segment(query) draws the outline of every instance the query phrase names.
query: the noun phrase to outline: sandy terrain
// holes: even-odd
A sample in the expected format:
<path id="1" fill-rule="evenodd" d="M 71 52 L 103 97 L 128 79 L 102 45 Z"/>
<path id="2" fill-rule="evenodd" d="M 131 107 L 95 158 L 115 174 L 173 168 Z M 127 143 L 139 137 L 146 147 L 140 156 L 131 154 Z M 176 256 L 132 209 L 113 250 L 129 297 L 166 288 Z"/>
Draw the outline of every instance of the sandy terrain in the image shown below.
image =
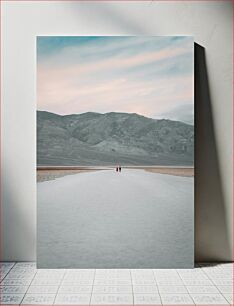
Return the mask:
<path id="1" fill-rule="evenodd" d="M 52 180 L 69 175 L 73 175 L 75 174 L 93 171 L 103 170 L 107 170 L 107 169 L 111 170 L 115 169 L 113 167 L 103 169 L 97 168 L 90 168 L 92 169 L 87 168 L 73 167 L 62 169 L 58 167 L 54 169 L 47 167 L 49 168 L 41 169 L 37 169 L 37 182 L 40 182 Z M 149 172 L 165 174 L 179 176 L 189 177 L 193 177 L 194 175 L 194 168 L 178 167 L 179 168 L 173 167 L 122 167 L 123 171 L 126 169 L 142 169 Z"/>
<path id="2" fill-rule="evenodd" d="M 186 177 L 154 173 L 138 169 L 124 169 L 122 173 L 108 170 L 80 173 L 59 178 L 55 180 L 39 183 L 37 190 L 37 215 L 38 219 L 37 226 L 37 262 L 39 268 L 166 268 L 192 267 L 194 260 L 194 181 L 193 177 Z"/>
<path id="3" fill-rule="evenodd" d="M 90 169 L 80 169 L 75 170 L 63 169 L 65 170 L 59 169 L 53 170 L 49 169 L 51 170 L 37 170 L 37 182 L 41 182 L 46 181 L 53 180 L 57 178 L 63 177 L 68 175 L 72 175 L 80 173 L 95 171 L 97 171 L 98 170 Z"/>
<path id="4" fill-rule="evenodd" d="M 145 168 L 145 170 L 150 172 L 157 173 L 172 175 L 179 176 L 189 177 L 193 177 L 194 175 L 194 168 L 171 168 L 167 167 L 163 168 L 159 167 L 160 168 Z"/>

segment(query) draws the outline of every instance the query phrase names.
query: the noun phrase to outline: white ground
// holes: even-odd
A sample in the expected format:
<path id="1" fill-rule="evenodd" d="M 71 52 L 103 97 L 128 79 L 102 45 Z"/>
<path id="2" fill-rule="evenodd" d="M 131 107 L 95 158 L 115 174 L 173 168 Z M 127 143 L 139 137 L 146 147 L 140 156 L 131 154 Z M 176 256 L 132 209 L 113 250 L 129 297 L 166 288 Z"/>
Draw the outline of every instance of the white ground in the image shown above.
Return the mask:
<path id="1" fill-rule="evenodd" d="M 168 305 L 180 306 L 197 305 L 204 306 L 233 305 L 233 263 L 220 263 L 200 264 L 194 269 L 168 269 L 164 270 L 156 269 L 63 269 L 36 269 L 36 264 L 27 262 L 0 262 L 1 277 L 2 279 L 0 301 L 1 305 L 43 305 L 64 305 L 83 306 L 87 305 L 94 306 L 100 305 L 101 306 L 131 306 L 135 305 L 142 306 L 150 305 L 152 306 Z"/>
<path id="2" fill-rule="evenodd" d="M 38 243 L 37 247 L 38 267 L 53 268 L 57 267 L 72 268 L 134 268 L 193 267 L 194 239 L 194 206 L 193 202 L 194 180 L 190 177 L 181 177 L 147 172 L 143 170 L 123 170 L 121 174 L 111 170 L 107 170 L 73 175 L 38 184 Z"/>

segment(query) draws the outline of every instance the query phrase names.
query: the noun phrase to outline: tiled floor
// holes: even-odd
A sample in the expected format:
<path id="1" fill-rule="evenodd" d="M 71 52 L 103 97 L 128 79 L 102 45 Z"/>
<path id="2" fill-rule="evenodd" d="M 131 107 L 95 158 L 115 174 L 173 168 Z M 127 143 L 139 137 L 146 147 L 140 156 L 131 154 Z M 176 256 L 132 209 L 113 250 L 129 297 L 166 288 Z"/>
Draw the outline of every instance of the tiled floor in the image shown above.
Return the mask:
<path id="1" fill-rule="evenodd" d="M 198 264 L 197 268 L 189 270 L 187 269 L 145 269 L 135 269 L 130 270 L 126 269 L 100 269 L 96 270 L 92 269 L 71 270 L 37 270 L 35 263 L 26 263 L 20 262 L 16 263 L 4 262 L 1 264 L 1 285 L 0 304 L 45 305 L 159 305 L 233 305 L 233 264 Z"/>

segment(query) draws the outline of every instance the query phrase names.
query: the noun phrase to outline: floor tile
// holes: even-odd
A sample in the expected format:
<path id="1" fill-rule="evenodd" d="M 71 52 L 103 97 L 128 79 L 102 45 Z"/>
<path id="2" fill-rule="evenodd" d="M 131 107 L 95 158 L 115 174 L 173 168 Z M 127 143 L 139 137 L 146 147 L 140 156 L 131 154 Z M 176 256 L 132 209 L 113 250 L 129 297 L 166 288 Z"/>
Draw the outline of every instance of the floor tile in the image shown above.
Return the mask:
<path id="1" fill-rule="evenodd" d="M 153 269 L 154 274 L 159 275 L 167 275 L 169 276 L 178 275 L 178 273 L 176 269 Z"/>
<path id="2" fill-rule="evenodd" d="M 154 274 L 152 270 L 143 270 L 145 271 L 138 269 L 140 270 L 131 270 L 131 273 L 132 277 L 139 277 L 137 276 L 142 277 L 154 277 Z"/>
<path id="3" fill-rule="evenodd" d="M 17 262 L 15 265 L 15 267 L 32 267 L 36 268 L 36 263 L 34 262 Z"/>
<path id="4" fill-rule="evenodd" d="M 57 293 L 59 286 L 35 286 L 33 285 L 29 287 L 27 293 L 34 294 L 53 294 Z"/>
<path id="5" fill-rule="evenodd" d="M 233 286 L 231 285 L 217 285 L 218 290 L 222 293 L 227 293 L 232 294 L 233 292 Z"/>
<path id="6" fill-rule="evenodd" d="M 76 282 L 76 281 L 85 280 L 93 280 L 94 278 L 94 276 L 86 275 L 65 275 L 65 278 L 64 276 L 63 281 Z"/>
<path id="7" fill-rule="evenodd" d="M 150 286 L 133 286 L 133 293 L 136 294 L 141 294 L 154 293 L 158 293 L 158 289 L 156 285 L 152 285 Z"/>
<path id="8" fill-rule="evenodd" d="M 158 285 L 158 289 L 160 294 L 187 294 L 188 292 L 185 286 L 181 286 L 171 285 L 168 286 L 164 285 Z"/>
<path id="9" fill-rule="evenodd" d="M 200 275 L 204 274 L 203 270 L 199 268 L 195 269 L 176 269 L 177 273 L 180 275 Z"/>
<path id="10" fill-rule="evenodd" d="M 61 280 L 60 279 L 56 279 L 56 278 L 51 279 L 45 278 L 47 279 L 39 278 L 37 279 L 33 279 L 32 283 L 30 283 L 34 286 L 48 286 L 52 285 L 52 286 L 54 285 L 55 286 L 60 284 L 61 282 Z"/>
<path id="11" fill-rule="evenodd" d="M 50 271 L 38 271 L 36 275 L 37 278 L 52 278 L 50 279 L 55 278 L 62 279 L 64 276 L 65 272 L 63 271 L 59 272 L 58 270 L 58 272 Z"/>
<path id="12" fill-rule="evenodd" d="M 114 275 L 108 274 L 110 275 L 95 275 L 95 279 L 99 280 L 102 279 L 112 279 L 127 280 L 131 280 L 131 275 L 124 275 L 126 276 L 118 275 Z"/>
<path id="13" fill-rule="evenodd" d="M 78 274 L 76 273 L 83 274 L 95 274 L 95 271 L 97 270 L 93 269 L 65 269 L 66 273 L 69 274 L 67 273 L 74 274 L 72 273 Z"/>
<path id="14" fill-rule="evenodd" d="M 198 280 L 209 280 L 208 276 L 205 274 L 200 275 L 184 274 L 185 275 L 180 275 L 181 279 L 183 280 L 187 279 Z"/>
<path id="15" fill-rule="evenodd" d="M 21 300 L 22 301 L 24 294 L 1 294 L 0 297 L 0 303 L 1 305 L 5 305 L 9 304 L 11 305 L 15 304 L 17 304 L 15 305 L 20 304 Z"/>
<path id="16" fill-rule="evenodd" d="M 88 305 L 92 300 L 92 305 L 138 305 L 160 305 L 161 300 L 167 305 L 188 305 L 196 303 L 199 305 L 226 305 L 233 302 L 232 288 L 233 282 L 233 264 L 202 265 L 195 269 L 112 269 L 67 269 L 36 269 L 35 263 L 0 263 L 0 275 L 5 277 L 1 282 L 0 289 L 2 301 L 1 304 L 19 304 L 22 299 L 24 304 L 47 304 L 51 305 L 54 301 L 56 295 L 56 304 L 67 305 Z M 93 290 L 93 295 L 91 300 L 91 293 Z"/>
<path id="17" fill-rule="evenodd" d="M 0 270 L 3 266 L 4 267 L 12 268 L 15 264 L 15 262 L 0 262 Z"/>
<path id="18" fill-rule="evenodd" d="M 1 275 L 4 274 L 8 273 L 12 268 L 11 267 L 3 266 L 0 265 L 0 273 Z"/>
<path id="19" fill-rule="evenodd" d="M 8 272 L 4 272 L 6 273 L 2 273 L 1 272 L 0 277 L 1 282 L 4 278 L 5 280 L 6 275 L 7 277 Z"/>
<path id="20" fill-rule="evenodd" d="M 183 284 L 187 286 L 213 286 L 213 284 L 211 280 L 206 280 L 208 279 L 203 280 L 195 279 L 197 280 L 189 279 L 183 279 Z"/>
<path id="21" fill-rule="evenodd" d="M 193 299 L 196 305 L 220 305 L 218 306 L 224 305 L 228 305 L 228 303 L 226 299 L 220 294 L 191 294 L 191 296 Z"/>
<path id="22" fill-rule="evenodd" d="M 38 271 L 35 268 L 31 267 L 18 267 L 14 266 L 10 271 L 11 274 L 15 273 L 18 274 L 23 274 L 34 273 Z"/>
<path id="23" fill-rule="evenodd" d="M 177 269 L 178 274 L 181 275 L 195 275 L 200 276 L 198 275 L 203 275 L 204 273 L 202 269 L 198 268 L 199 269 Z"/>
<path id="24" fill-rule="evenodd" d="M 182 278 L 178 275 L 180 274 L 174 274 L 176 275 L 172 274 L 174 275 L 161 274 L 157 275 L 155 272 L 154 276 L 155 278 L 160 280 L 161 279 L 180 279 Z"/>
<path id="25" fill-rule="evenodd" d="M 83 285 L 67 285 L 69 286 L 65 285 L 61 285 L 58 292 L 60 294 L 74 294 L 78 293 L 87 294 L 91 294 L 92 290 L 92 286 L 90 285 L 87 286 Z"/>
<path id="26" fill-rule="evenodd" d="M 157 294 L 134 294 L 134 305 L 161 305 L 161 300 L 159 295 Z"/>
<path id="27" fill-rule="evenodd" d="M 103 278 L 114 278 L 123 279 L 127 279 L 131 277 L 130 271 L 128 270 L 124 271 L 126 270 L 105 269 L 107 270 L 105 271 L 96 270 L 95 277 L 96 278 L 98 279 Z"/>
<path id="28" fill-rule="evenodd" d="M 186 286 L 187 289 L 189 293 L 207 293 L 207 294 L 211 293 L 211 294 L 215 293 L 219 293 L 218 289 L 214 286 Z"/>
<path id="29" fill-rule="evenodd" d="M 126 275 L 130 274 L 130 269 L 96 269 L 96 272 L 95 270 L 96 275 L 104 275 L 111 274 L 111 275 L 115 274 L 122 275 Z M 131 270 L 134 271 L 134 270 L 135 269 Z"/>
<path id="30" fill-rule="evenodd" d="M 60 284 L 65 285 L 93 285 L 93 279 L 76 279 L 70 280 L 72 279 L 68 279 L 66 280 L 62 280 L 62 283 Z"/>
<path id="31" fill-rule="evenodd" d="M 133 305 L 133 296 L 130 294 L 126 295 L 122 294 L 93 294 L 91 300 L 91 304 L 89 305 Z"/>
<path id="32" fill-rule="evenodd" d="M 68 271 L 81 271 L 78 269 L 73 270 L 71 269 L 67 269 L 69 270 L 65 269 L 61 268 L 62 269 L 58 268 L 60 269 L 46 269 L 40 268 L 42 269 L 37 269 L 37 273 L 40 274 L 51 274 L 56 275 L 54 274 L 58 275 L 66 273 Z"/>
<path id="33" fill-rule="evenodd" d="M 55 303 L 53 304 L 58 305 L 89 305 L 91 297 L 91 294 L 59 294 L 56 296 Z"/>
<path id="34" fill-rule="evenodd" d="M 154 280 L 140 280 L 132 279 L 132 284 L 135 285 L 156 285 L 156 281 Z"/>
<path id="35" fill-rule="evenodd" d="M 224 273 L 225 274 L 214 274 L 211 273 L 207 274 L 211 280 L 233 280 L 233 275 Z"/>
<path id="36" fill-rule="evenodd" d="M 19 267 L 15 266 L 11 269 L 11 273 L 31 273 L 29 272 L 33 273 L 34 271 L 34 273 L 38 271 L 37 270 L 35 267 Z"/>
<path id="37" fill-rule="evenodd" d="M 223 294 L 224 298 L 231 304 L 233 305 L 234 304 L 233 295 L 234 294 Z"/>
<path id="38" fill-rule="evenodd" d="M 132 286 L 111 286 L 107 285 L 109 286 L 93 286 L 93 294 L 120 294 L 124 293 L 124 294 L 128 293 L 132 294 Z"/>
<path id="39" fill-rule="evenodd" d="M 131 273 L 131 277 L 136 279 L 140 278 L 145 279 L 154 279 L 155 276 L 153 272 L 151 273 Z"/>
<path id="40" fill-rule="evenodd" d="M 167 286 L 168 284 L 168 286 L 175 285 L 179 285 L 183 286 L 184 284 L 182 280 L 181 279 L 177 280 L 171 279 L 162 279 L 158 280 L 156 279 L 157 286 L 158 285 L 162 285 L 163 287 L 163 285 Z"/>
<path id="41" fill-rule="evenodd" d="M 94 281 L 94 285 L 130 285 L 132 284 L 131 279 L 124 280 L 120 279 L 95 279 Z"/>
<path id="42" fill-rule="evenodd" d="M 131 273 L 143 273 L 147 274 L 148 273 L 152 273 L 153 271 L 153 269 L 131 269 L 131 271 L 130 269 Z"/>
<path id="43" fill-rule="evenodd" d="M 2 285 L 4 286 L 0 286 L 0 293 L 3 294 L 22 294 L 26 293 L 28 286 L 10 286 Z"/>
<path id="44" fill-rule="evenodd" d="M 95 275 L 109 275 L 122 276 L 126 276 L 131 274 L 131 270 L 127 269 L 96 269 L 95 271 Z"/>
<path id="45" fill-rule="evenodd" d="M 40 275 L 36 274 L 35 277 L 35 279 L 43 279 L 47 280 L 45 279 L 52 280 L 61 280 L 63 279 L 63 275 L 52 275 L 54 274 Z"/>
<path id="46" fill-rule="evenodd" d="M 233 280 L 229 279 L 212 279 L 212 281 L 215 285 L 222 286 L 233 286 Z"/>
<path id="47" fill-rule="evenodd" d="M 194 303 L 190 296 L 187 294 L 161 294 L 162 303 L 166 305 L 186 305 L 186 306 L 190 305 L 194 305 Z"/>
<path id="48" fill-rule="evenodd" d="M 12 286 L 26 286 L 30 284 L 32 280 L 30 279 L 4 279 L 3 281 L 2 279 L 1 285 Z"/>
<path id="49" fill-rule="evenodd" d="M 11 275 L 11 271 L 5 278 L 6 279 L 16 279 L 20 280 L 27 279 L 32 279 L 34 278 L 34 274 L 30 273 L 28 274 L 24 274 L 12 273 Z"/>
<path id="50" fill-rule="evenodd" d="M 43 305 L 52 305 L 53 303 L 55 298 L 55 294 L 29 294 L 27 293 L 24 298 L 22 302 L 22 304 L 32 305 L 36 304 Z"/>

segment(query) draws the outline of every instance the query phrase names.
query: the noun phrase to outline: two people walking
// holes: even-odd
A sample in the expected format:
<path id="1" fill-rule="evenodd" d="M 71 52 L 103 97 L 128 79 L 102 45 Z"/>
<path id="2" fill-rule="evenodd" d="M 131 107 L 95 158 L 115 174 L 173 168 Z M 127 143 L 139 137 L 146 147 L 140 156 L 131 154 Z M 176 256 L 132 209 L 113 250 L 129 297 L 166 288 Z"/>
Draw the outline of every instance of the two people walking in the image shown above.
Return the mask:
<path id="1" fill-rule="evenodd" d="M 116 168 L 116 172 L 121 172 L 121 166 L 117 166 Z"/>

